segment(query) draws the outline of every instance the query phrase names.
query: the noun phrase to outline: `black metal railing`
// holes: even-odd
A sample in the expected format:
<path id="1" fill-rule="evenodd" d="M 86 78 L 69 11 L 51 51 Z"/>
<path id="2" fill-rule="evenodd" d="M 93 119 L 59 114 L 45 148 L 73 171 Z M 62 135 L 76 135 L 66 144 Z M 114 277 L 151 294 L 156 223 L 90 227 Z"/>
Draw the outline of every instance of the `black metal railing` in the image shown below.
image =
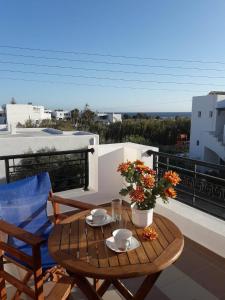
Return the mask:
<path id="1" fill-rule="evenodd" d="M 177 194 L 177 200 L 199 209 L 225 220 L 225 166 L 187 158 L 177 156 L 165 153 L 148 150 L 147 155 L 153 155 L 153 167 L 157 172 L 157 176 L 161 177 L 166 170 L 173 170 L 180 174 L 182 181 L 176 188 Z"/>
<path id="2" fill-rule="evenodd" d="M 93 148 L 90 149 L 86 149 L 62 151 L 52 151 L 36 153 L 29 153 L 25 154 L 15 155 L 0 156 L 0 161 L 4 161 L 5 165 L 5 175 L 7 183 L 30 176 L 46 171 L 49 172 L 51 180 L 53 192 L 57 192 L 77 188 L 84 188 L 84 190 L 88 190 L 89 182 L 89 166 L 88 153 L 95 153 Z"/>

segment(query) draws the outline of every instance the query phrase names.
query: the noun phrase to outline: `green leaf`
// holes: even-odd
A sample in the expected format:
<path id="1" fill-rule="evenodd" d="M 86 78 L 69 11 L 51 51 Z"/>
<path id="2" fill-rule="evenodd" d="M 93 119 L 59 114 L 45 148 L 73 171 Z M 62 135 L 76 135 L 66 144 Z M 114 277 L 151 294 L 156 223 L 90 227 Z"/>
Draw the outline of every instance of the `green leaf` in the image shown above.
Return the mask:
<path id="1" fill-rule="evenodd" d="M 122 189 L 121 189 L 119 193 L 121 196 L 125 196 L 128 195 L 129 192 L 128 189 L 124 188 Z"/>

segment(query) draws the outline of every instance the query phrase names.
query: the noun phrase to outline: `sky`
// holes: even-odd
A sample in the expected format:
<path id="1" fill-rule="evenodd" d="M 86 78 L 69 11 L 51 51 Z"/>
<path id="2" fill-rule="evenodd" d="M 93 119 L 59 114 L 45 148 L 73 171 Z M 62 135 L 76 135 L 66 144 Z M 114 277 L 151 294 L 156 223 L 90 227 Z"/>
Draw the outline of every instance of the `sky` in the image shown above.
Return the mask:
<path id="1" fill-rule="evenodd" d="M 9 102 L 13 96 L 18 103 L 30 103 L 43 105 L 47 108 L 82 109 L 87 102 L 93 110 L 123 112 L 172 112 L 191 111 L 192 96 L 207 94 L 210 90 L 224 90 L 225 72 L 225 0 L 219 0 L 110 0 L 19 0 L 0 0 L 0 105 Z"/>

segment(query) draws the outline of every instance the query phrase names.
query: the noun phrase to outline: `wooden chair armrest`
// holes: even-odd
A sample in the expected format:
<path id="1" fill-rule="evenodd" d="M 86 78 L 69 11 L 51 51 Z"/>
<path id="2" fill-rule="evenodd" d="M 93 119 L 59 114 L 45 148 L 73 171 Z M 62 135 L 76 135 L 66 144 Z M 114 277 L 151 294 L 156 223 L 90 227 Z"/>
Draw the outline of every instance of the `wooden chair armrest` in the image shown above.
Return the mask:
<path id="1" fill-rule="evenodd" d="M 97 207 L 97 206 L 92 204 L 86 203 L 76 200 L 64 198 L 58 196 L 52 195 L 52 196 L 50 195 L 48 199 L 50 201 L 54 204 L 55 203 L 56 203 L 67 206 L 80 209 L 83 210 L 93 209 Z"/>
<path id="2" fill-rule="evenodd" d="M 10 236 L 12 236 L 34 247 L 41 244 L 41 243 L 45 241 L 40 237 L 33 234 L 25 230 L 18 227 L 3 220 L 0 220 L 0 231 L 1 231 Z"/>

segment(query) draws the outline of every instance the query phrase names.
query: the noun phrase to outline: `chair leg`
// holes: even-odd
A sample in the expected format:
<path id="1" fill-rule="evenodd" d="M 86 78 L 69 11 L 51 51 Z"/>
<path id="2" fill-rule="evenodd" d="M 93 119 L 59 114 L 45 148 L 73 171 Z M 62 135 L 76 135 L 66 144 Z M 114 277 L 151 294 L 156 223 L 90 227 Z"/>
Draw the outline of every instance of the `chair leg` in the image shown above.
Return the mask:
<path id="1" fill-rule="evenodd" d="M 1 274 L 0 277 L 0 299 L 2 300 L 6 300 L 7 298 L 6 287 L 4 278 L 1 277 Z M 4 263 L 3 256 L 3 252 L 0 248 L 0 271 L 4 271 Z"/>
<path id="2" fill-rule="evenodd" d="M 33 274 L 32 272 L 27 272 L 24 277 L 22 281 L 23 284 L 27 284 L 28 280 L 29 281 Z M 17 290 L 12 298 L 12 300 L 16 300 L 21 299 L 19 298 L 22 292 L 18 290 Z"/>
<path id="3" fill-rule="evenodd" d="M 40 249 L 41 248 L 33 246 L 35 247 L 32 247 L 32 251 L 34 259 L 33 273 L 34 277 L 35 299 L 38 300 L 44 300 L 43 287 L 43 277 L 41 263 L 41 258 Z"/>
<path id="4" fill-rule="evenodd" d="M 0 299 L 2 300 L 6 300 L 7 298 L 6 290 L 5 281 L 4 279 L 0 277 Z"/>

